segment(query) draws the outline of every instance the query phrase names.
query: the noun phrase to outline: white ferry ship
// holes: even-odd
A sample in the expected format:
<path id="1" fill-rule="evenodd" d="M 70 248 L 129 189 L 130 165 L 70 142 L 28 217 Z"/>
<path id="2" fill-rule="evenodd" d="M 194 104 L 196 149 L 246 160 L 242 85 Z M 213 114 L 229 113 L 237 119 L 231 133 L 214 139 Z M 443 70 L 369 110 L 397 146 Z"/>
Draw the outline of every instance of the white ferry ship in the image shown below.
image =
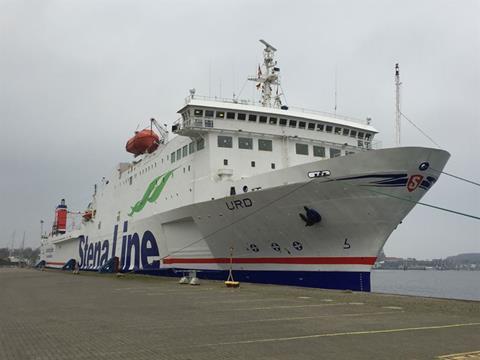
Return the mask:
<path id="1" fill-rule="evenodd" d="M 261 40 L 264 45 L 264 61 L 253 79 L 262 95 L 258 104 L 233 98 L 229 100 L 196 96 L 194 89 L 178 112 L 182 117 L 172 125 L 173 137 L 153 119 L 150 127 L 139 132 L 127 143 L 127 150 L 136 156 L 132 162 L 119 164 L 115 170 L 97 186 L 79 227 L 67 231 L 67 218 L 74 215 L 67 210 L 64 200 L 58 207 L 51 234 L 42 236 L 41 265 L 56 268 L 71 268 L 76 264 L 81 270 L 130 271 L 163 275 L 177 275 L 187 270 L 196 270 L 198 277 L 226 280 L 230 267 L 236 280 L 242 281 L 370 291 L 370 271 L 389 236 L 436 181 L 450 155 L 444 150 L 421 147 L 376 148 L 374 139 L 377 133 L 370 123 L 332 114 L 289 108 L 281 103 L 279 69 L 274 58 L 276 48 Z"/>

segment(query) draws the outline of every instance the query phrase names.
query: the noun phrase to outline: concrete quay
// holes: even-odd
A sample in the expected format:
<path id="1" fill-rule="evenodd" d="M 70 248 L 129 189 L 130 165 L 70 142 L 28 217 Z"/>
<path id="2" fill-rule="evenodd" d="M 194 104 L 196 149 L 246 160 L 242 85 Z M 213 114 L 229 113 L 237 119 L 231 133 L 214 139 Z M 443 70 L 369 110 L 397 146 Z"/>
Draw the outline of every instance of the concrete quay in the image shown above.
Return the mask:
<path id="1" fill-rule="evenodd" d="M 0 272 L 0 360 L 129 359 L 166 359 L 170 360 L 205 359 L 455 359 L 480 359 L 480 302 L 352 292 L 242 283 L 238 289 L 226 288 L 222 282 L 204 281 L 198 286 L 180 285 L 177 278 L 155 277 L 137 275 L 117 276 L 83 272 L 79 275 L 61 271 L 3 268 Z"/>

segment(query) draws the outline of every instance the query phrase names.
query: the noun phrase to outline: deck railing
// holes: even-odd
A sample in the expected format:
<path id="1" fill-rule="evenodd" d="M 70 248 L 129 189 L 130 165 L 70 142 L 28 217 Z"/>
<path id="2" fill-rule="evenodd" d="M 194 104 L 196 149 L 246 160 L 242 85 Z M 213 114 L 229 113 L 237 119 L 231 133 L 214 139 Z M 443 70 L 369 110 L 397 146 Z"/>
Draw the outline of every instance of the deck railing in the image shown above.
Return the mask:
<path id="1" fill-rule="evenodd" d="M 192 130 L 207 131 L 214 128 L 214 119 L 208 118 L 193 117 L 193 118 L 186 119 L 178 118 L 174 123 L 174 127 L 176 126 L 175 133 L 185 129 Z M 348 149 L 353 150 L 360 149 L 364 150 L 379 149 L 382 147 L 381 141 L 375 140 L 368 140 L 356 138 L 357 142 L 357 146 L 349 145 L 345 145 L 345 143 L 337 143 L 329 141 L 317 140 L 327 145 L 331 145 L 337 148 Z M 253 134 L 261 136 L 267 134 L 271 136 L 283 136 L 273 134 L 250 131 L 247 132 Z M 304 138 L 300 136 L 288 136 L 288 138 L 311 141 L 316 140 L 309 138 Z M 224 131 L 227 129 L 217 129 Z"/>
<path id="2" fill-rule="evenodd" d="M 368 124 L 367 119 L 363 120 L 358 118 L 338 114 L 324 111 L 314 110 L 311 109 L 293 106 L 288 106 L 288 110 L 301 113 L 314 115 L 318 115 L 331 118 L 353 122 L 361 124 Z M 200 95 L 192 95 L 185 98 L 185 104 L 189 104 L 193 100 L 197 100 L 219 102 L 230 104 L 237 104 L 253 106 L 262 107 L 258 101 L 254 101 L 245 99 L 234 99 L 218 97 L 212 97 Z"/>

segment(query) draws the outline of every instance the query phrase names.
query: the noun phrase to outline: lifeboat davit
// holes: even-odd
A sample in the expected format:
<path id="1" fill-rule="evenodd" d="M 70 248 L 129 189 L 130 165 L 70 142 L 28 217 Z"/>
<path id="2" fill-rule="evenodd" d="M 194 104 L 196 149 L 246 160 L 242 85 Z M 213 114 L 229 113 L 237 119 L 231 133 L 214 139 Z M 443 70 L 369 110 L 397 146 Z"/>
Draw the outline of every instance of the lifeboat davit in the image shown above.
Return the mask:
<path id="1" fill-rule="evenodd" d="M 92 217 L 93 213 L 92 210 L 86 210 L 82 216 L 85 221 L 90 221 Z"/>
<path id="2" fill-rule="evenodd" d="M 136 156 L 146 153 L 151 153 L 157 149 L 159 144 L 159 137 L 153 130 L 149 129 L 145 129 L 140 131 L 136 131 L 134 136 L 128 140 L 126 146 L 126 150 Z"/>

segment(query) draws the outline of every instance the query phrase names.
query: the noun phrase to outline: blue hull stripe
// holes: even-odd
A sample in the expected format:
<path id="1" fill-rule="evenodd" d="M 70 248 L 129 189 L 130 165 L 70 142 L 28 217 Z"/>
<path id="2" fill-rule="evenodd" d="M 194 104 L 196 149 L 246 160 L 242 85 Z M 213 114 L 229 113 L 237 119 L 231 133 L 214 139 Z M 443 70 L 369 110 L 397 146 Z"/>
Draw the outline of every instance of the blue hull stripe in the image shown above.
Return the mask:
<path id="1" fill-rule="evenodd" d="M 316 272 L 314 271 L 270 271 L 234 270 L 233 275 L 235 281 L 255 283 L 272 284 L 296 286 L 319 288 L 360 291 L 371 292 L 370 276 L 370 272 L 323 271 Z M 228 271 L 197 270 L 197 276 L 202 279 L 220 280 L 225 281 L 228 276 Z M 157 271 L 137 271 L 140 273 L 153 275 L 174 276 L 181 276 L 189 272 L 188 270 L 178 269 L 168 269 Z"/>

